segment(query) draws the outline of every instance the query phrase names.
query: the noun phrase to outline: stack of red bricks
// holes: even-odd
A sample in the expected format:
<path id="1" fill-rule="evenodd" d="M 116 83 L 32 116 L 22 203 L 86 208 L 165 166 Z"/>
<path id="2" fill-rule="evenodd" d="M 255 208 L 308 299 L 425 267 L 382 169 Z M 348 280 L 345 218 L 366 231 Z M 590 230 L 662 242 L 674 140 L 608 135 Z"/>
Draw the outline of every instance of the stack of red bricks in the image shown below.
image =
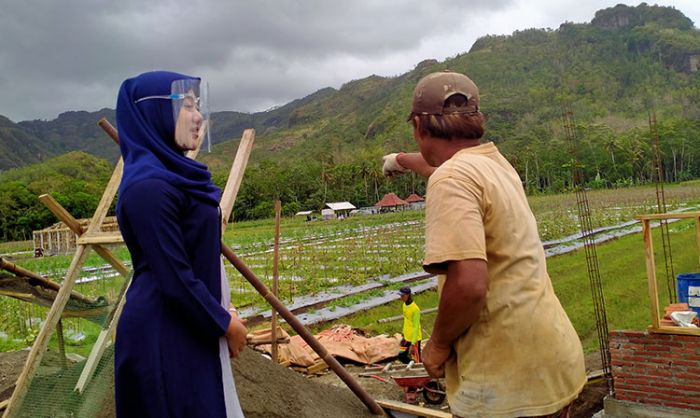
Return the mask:
<path id="1" fill-rule="evenodd" d="M 616 399 L 666 407 L 700 410 L 700 336 L 688 335 L 657 334 L 638 331 L 612 331 L 610 335 L 610 349 Z"/>
<path id="2" fill-rule="evenodd" d="M 687 303 L 674 303 L 676 304 L 671 304 L 665 307 L 664 312 L 664 317 L 660 321 L 659 326 L 679 326 L 675 324 L 671 318 L 671 314 L 674 312 L 692 311 Z M 693 324 L 700 327 L 700 321 L 698 321 L 697 315 L 693 320 Z"/>

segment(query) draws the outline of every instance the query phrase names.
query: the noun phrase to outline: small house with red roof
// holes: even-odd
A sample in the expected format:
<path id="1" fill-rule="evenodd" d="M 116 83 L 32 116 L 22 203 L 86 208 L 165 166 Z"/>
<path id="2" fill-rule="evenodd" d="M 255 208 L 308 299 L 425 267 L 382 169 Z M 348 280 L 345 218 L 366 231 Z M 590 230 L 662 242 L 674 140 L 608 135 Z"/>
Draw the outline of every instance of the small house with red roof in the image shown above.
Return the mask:
<path id="1" fill-rule="evenodd" d="M 410 205 L 406 201 L 400 198 L 394 193 L 387 193 L 375 206 L 379 207 L 381 212 L 394 211 L 404 209 Z"/>
<path id="2" fill-rule="evenodd" d="M 405 200 L 409 205 L 411 209 L 421 209 L 425 207 L 425 199 L 417 194 L 413 193 L 413 194 L 409 195 Z"/>

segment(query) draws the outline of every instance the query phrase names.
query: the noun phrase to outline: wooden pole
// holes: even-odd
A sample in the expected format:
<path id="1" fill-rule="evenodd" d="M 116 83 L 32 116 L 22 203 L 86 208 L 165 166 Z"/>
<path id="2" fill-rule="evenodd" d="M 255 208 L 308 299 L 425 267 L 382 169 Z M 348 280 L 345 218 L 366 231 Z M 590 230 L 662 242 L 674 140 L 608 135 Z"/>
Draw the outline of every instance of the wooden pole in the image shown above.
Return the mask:
<path id="1" fill-rule="evenodd" d="M 106 118 L 101 118 L 97 123 L 115 143 L 119 144 L 118 132 L 117 131 L 109 122 Z"/>
<path id="2" fill-rule="evenodd" d="M 32 379 L 46 350 L 49 340 L 50 333 L 55 327 L 68 301 L 72 289 L 79 273 L 80 266 L 83 265 L 88 253 L 88 247 L 83 245 L 78 245 L 76 253 L 68 270 L 64 280 L 53 304 L 25 362 L 25 366 L 17 381 L 16 386 L 4 415 L 6 418 L 15 416 L 24 399 Z"/>
<path id="3" fill-rule="evenodd" d="M 221 245 L 222 253 L 231 263 L 253 286 L 285 320 L 298 334 L 329 366 L 350 389 L 368 408 L 373 414 L 381 416 L 386 416 L 385 412 L 376 402 L 326 349 L 309 331 L 289 310 L 283 303 L 276 298 L 260 280 L 235 254 L 223 241 Z"/>
<path id="4" fill-rule="evenodd" d="M 659 318 L 658 295 L 655 263 L 652 238 L 651 220 L 647 219 L 642 220 L 642 221 L 646 263 L 649 297 L 650 295 L 650 304 L 652 324 L 653 329 L 658 329 L 660 322 Z"/>
<path id="5" fill-rule="evenodd" d="M 700 216 L 695 217 L 696 235 L 696 243 L 699 254 L 699 264 L 700 262 Z"/>
<path id="6" fill-rule="evenodd" d="M 273 261 L 273 293 L 274 297 L 279 298 L 279 292 L 278 285 L 279 279 L 279 272 L 278 268 L 279 260 L 279 240 L 280 230 L 281 208 L 281 204 L 280 200 L 275 200 L 274 204 L 275 214 L 274 244 Z M 277 337 L 277 313 L 273 308 L 271 315 L 271 340 L 273 341 L 271 347 L 271 354 L 273 361 L 279 363 Z"/>
<path id="7" fill-rule="evenodd" d="M 63 320 L 59 319 L 56 325 L 56 329 L 58 346 L 59 352 L 60 354 L 62 367 L 66 368 L 66 360 L 65 345 L 62 321 Z"/>
<path id="8" fill-rule="evenodd" d="M 83 234 L 85 232 L 79 222 L 50 195 L 44 194 L 39 197 L 39 199 L 50 211 L 72 231 L 80 238 Z M 129 269 L 115 256 L 105 247 L 101 245 L 94 245 L 93 248 L 97 253 L 111 265 L 124 277 L 128 277 L 129 273 Z"/>
<path id="9" fill-rule="evenodd" d="M 53 290 L 57 292 L 61 290 L 61 284 L 54 282 L 39 275 L 29 270 L 23 268 L 13 263 L 7 261 L 0 257 L 0 268 L 11 272 L 20 277 L 24 277 L 28 279 L 30 284 L 34 285 L 38 284 L 42 287 Z M 82 302 L 90 304 L 94 304 L 96 300 L 87 297 L 75 291 L 71 291 L 71 297 Z"/>
<path id="10" fill-rule="evenodd" d="M 224 231 L 230 218 L 235 200 L 238 193 L 253 145 L 255 137 L 255 129 L 245 129 L 240 141 L 236 155 L 227 180 L 226 186 L 222 194 L 221 200 L 222 224 L 222 231 Z"/>

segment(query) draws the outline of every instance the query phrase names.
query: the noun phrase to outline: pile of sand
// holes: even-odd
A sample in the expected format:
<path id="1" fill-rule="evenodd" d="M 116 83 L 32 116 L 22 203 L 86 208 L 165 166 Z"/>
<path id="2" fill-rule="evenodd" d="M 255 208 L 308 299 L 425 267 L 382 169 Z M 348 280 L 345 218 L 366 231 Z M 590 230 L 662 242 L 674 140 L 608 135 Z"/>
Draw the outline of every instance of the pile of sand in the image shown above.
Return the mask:
<path id="1" fill-rule="evenodd" d="M 250 349 L 246 349 L 232 362 L 237 390 L 246 418 L 269 418 L 316 417 L 320 418 L 367 417 L 373 416 L 364 405 L 349 389 L 325 384 L 278 365 Z"/>
<path id="2" fill-rule="evenodd" d="M 233 361 L 234 376 L 239 397 L 246 418 L 318 418 L 369 417 L 373 416 L 359 399 L 347 388 L 328 385 L 300 374 L 276 364 L 251 349 L 245 349 L 238 358 Z M 17 378 L 21 372 L 29 350 L 0 353 L 0 401 L 10 398 Z M 115 416 L 113 396 L 108 396 L 99 418 L 110 418 Z M 48 353 L 47 357 L 58 361 L 58 356 L 54 353 Z"/>
<path id="3" fill-rule="evenodd" d="M 246 349 L 232 362 L 237 389 L 246 418 L 324 418 L 369 417 L 373 416 L 355 395 L 334 374 L 329 373 L 322 377 L 312 379 L 276 364 L 251 349 Z M 0 353 L 0 402 L 11 397 L 15 382 L 21 372 L 29 350 Z M 602 400 L 606 393 L 607 387 L 604 382 L 587 386 L 574 405 L 573 418 L 589 417 L 602 408 Z M 373 397 L 401 400 L 402 391 L 397 385 L 358 377 L 358 381 Z M 108 395 L 99 418 L 114 418 L 114 397 Z M 599 357 L 597 352 L 587 356 L 587 364 L 593 365 L 593 370 L 599 370 Z M 44 358 L 57 365 L 60 359 L 57 353 L 48 353 Z M 363 367 L 349 366 L 348 371 L 356 376 L 365 371 Z"/>

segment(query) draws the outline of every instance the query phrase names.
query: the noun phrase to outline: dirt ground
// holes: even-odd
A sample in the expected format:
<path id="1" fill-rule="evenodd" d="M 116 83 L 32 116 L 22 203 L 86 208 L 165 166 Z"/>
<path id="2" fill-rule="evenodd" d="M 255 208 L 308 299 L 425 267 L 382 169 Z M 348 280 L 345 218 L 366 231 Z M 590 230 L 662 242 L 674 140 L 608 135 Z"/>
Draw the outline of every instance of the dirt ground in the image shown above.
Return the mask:
<path id="1" fill-rule="evenodd" d="M 232 362 L 238 395 L 246 418 L 318 418 L 369 417 L 373 416 L 356 396 L 347 387 L 335 387 L 327 385 L 316 379 L 311 379 L 290 369 L 280 367 L 253 350 L 246 349 Z M 0 401 L 9 399 L 14 389 L 15 382 L 21 372 L 29 350 L 0 353 Z M 103 411 L 98 418 L 114 418 L 114 403 L 113 396 L 109 396 L 104 404 Z"/>
<path id="2" fill-rule="evenodd" d="M 246 349 L 239 358 L 233 361 L 234 374 L 240 401 L 247 418 L 360 418 L 373 416 L 366 408 L 334 373 L 328 372 L 320 376 L 309 377 L 276 365 L 253 350 Z M 15 382 L 22 370 L 28 350 L 0 353 L 0 402 L 11 397 Z M 363 366 L 346 365 L 346 368 L 375 399 L 403 400 L 403 390 L 393 382 L 385 383 L 374 378 L 356 377 L 361 373 L 367 372 Z M 605 382 L 588 385 L 575 403 L 572 418 L 587 418 L 602 409 L 602 400 L 607 390 Z M 587 370 L 592 371 L 601 369 L 598 352 L 586 356 Z M 110 396 L 99 418 L 113 418 L 113 400 Z M 449 411 L 446 403 L 436 406 L 425 404 L 423 406 Z"/>
<path id="3" fill-rule="evenodd" d="M 380 377 L 386 379 L 388 383 L 373 378 L 358 376 L 367 372 L 364 366 L 352 365 L 345 365 L 346 368 L 375 399 L 385 399 L 403 401 L 403 389 L 394 383 L 387 374 L 376 373 Z M 607 393 L 607 385 L 604 381 L 588 384 L 575 402 L 571 418 L 590 418 L 597 412 L 603 409 L 603 399 Z M 591 373 L 602 369 L 599 352 L 587 354 L 585 358 L 587 372 Z M 335 374 L 328 372 L 318 377 L 312 378 L 329 385 L 336 386 L 343 386 L 344 384 Z M 446 401 L 439 405 L 431 405 L 425 402 L 420 394 L 417 398 L 419 406 L 450 412 Z"/>

